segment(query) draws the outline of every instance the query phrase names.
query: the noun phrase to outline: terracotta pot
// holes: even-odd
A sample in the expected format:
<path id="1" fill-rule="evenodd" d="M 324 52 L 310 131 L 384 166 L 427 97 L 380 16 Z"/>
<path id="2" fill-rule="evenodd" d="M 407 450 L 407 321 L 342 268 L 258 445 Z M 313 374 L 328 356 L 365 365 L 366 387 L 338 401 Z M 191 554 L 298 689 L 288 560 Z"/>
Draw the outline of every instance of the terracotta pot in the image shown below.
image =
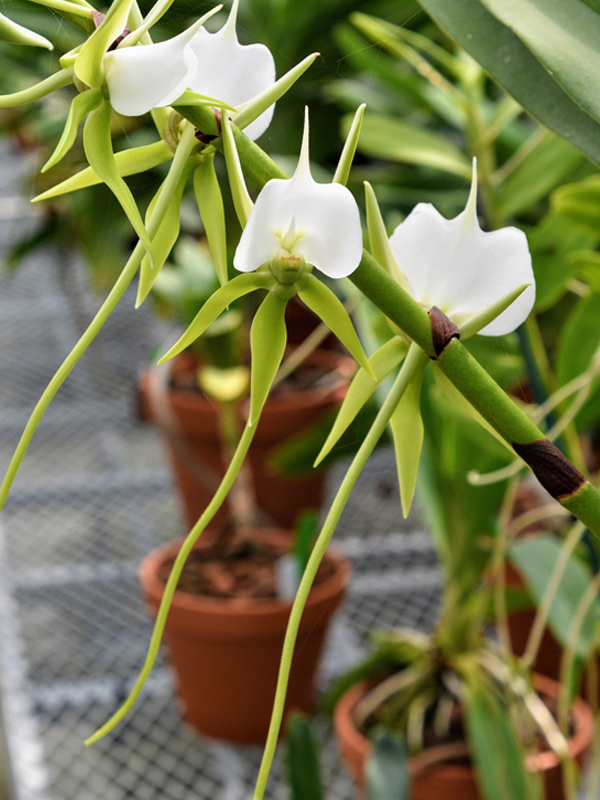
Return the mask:
<path id="1" fill-rule="evenodd" d="M 299 513 L 305 508 L 319 508 L 323 500 L 324 472 L 320 471 L 305 477 L 289 478 L 277 475 L 268 464 L 272 450 L 288 438 L 309 427 L 342 402 L 355 367 L 348 357 L 320 349 L 307 358 L 306 363 L 323 365 L 336 373 L 337 379 L 325 387 L 299 392 L 290 392 L 267 399 L 248 457 L 251 465 L 257 505 L 266 513 L 268 521 L 287 528 L 292 528 Z M 158 424 L 162 431 L 183 504 L 186 522 L 191 528 L 207 506 L 224 471 L 218 408 L 214 402 L 198 392 L 165 388 L 169 374 L 147 369 L 140 378 L 140 402 L 143 417 Z M 185 353 L 173 361 L 171 370 L 188 371 L 195 356 Z M 214 525 L 223 525 L 230 515 L 225 504 L 214 519 Z M 240 425 L 244 423 L 245 404 L 239 406 Z"/>
<path id="2" fill-rule="evenodd" d="M 284 637 L 292 602 L 276 599 L 254 600 L 208 598 L 176 590 L 167 621 L 165 639 L 171 661 L 176 673 L 179 694 L 184 717 L 198 731 L 214 738 L 240 743 L 264 743 L 268 729 Z M 332 548 L 325 557 L 334 565 L 333 575 L 311 591 L 300 626 L 290 677 L 285 710 L 298 709 L 309 714 L 313 709 L 316 672 L 329 622 L 344 597 L 350 574 L 350 565 L 346 558 Z M 160 566 L 178 551 L 181 542 L 174 542 L 155 550 L 144 559 L 140 568 L 140 580 L 148 603 L 155 611 L 158 607 L 165 587 L 156 575 Z M 254 537 L 267 542 L 292 544 L 290 532 L 268 529 L 254 532 Z"/>
<path id="3" fill-rule="evenodd" d="M 409 767 L 411 774 L 411 800 L 483 800 L 477 784 L 476 772 L 470 765 L 450 762 L 437 762 L 424 770 L 419 769 L 418 759 L 411 759 Z M 360 790 L 364 792 L 365 778 L 365 763 L 371 749 L 371 742 L 355 725 L 353 713 L 356 705 L 369 689 L 369 683 L 363 682 L 352 687 L 340 700 L 335 710 L 334 725 L 342 758 Z M 581 767 L 590 751 L 594 733 L 594 720 L 590 707 L 579 697 L 571 708 L 573 734 L 569 742 L 570 754 Z M 542 771 L 546 800 L 563 800 L 564 796 L 561 765 L 558 757 L 553 751 L 545 751 L 527 758 L 527 765 L 530 771 Z M 558 683 L 545 676 L 536 675 L 534 679 L 537 690 L 548 697 L 557 698 L 560 688 Z"/>

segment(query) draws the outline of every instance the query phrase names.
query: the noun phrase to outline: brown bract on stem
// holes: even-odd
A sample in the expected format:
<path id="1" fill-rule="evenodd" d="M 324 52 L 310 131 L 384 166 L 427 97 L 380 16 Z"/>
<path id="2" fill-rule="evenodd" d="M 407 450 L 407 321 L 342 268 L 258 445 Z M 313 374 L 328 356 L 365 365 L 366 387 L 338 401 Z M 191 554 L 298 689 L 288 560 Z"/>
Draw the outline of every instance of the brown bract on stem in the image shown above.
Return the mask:
<path id="1" fill-rule="evenodd" d="M 512 443 L 513 449 L 530 467 L 543 487 L 557 500 L 568 498 L 584 485 L 586 480 L 583 476 L 551 441 L 547 439 L 540 439 L 526 444 L 520 444 Z"/>
<path id="2" fill-rule="evenodd" d="M 460 338 L 460 332 L 457 326 L 437 307 L 433 306 L 428 312 L 431 321 L 432 337 L 435 354 L 439 357 L 453 337 L 454 338 Z"/>

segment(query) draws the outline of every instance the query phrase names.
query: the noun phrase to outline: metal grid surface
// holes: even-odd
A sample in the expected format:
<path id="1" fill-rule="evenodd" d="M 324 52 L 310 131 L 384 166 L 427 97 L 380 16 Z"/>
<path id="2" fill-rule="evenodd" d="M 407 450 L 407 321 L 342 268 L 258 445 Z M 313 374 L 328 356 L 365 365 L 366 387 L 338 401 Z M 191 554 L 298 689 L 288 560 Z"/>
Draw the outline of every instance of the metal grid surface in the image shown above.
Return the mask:
<path id="1" fill-rule="evenodd" d="M 142 556 L 161 543 L 183 534 L 180 513 L 155 429 L 136 419 L 136 372 L 164 333 L 147 309 L 133 310 L 133 295 L 128 295 L 55 399 L 38 430 L 2 516 L 0 535 L 0 671 L 2 708 L 15 796 L 19 800 L 204 800 L 238 800 L 247 797 L 260 761 L 261 748 L 236 748 L 200 739 L 180 719 L 169 669 L 161 659 L 133 712 L 112 734 L 91 749 L 81 743 L 123 700 L 142 662 L 151 629 L 137 585 L 136 572 Z M 430 540 L 409 521 L 401 533 L 392 454 L 382 451 L 371 460 L 339 523 L 337 539 L 354 564 L 354 574 L 349 597 L 333 628 L 322 669 L 322 683 L 331 679 L 364 652 L 367 633 L 374 628 L 402 625 L 431 629 L 438 610 L 440 579 Z M 57 260 L 65 255 L 50 250 L 29 259 L 14 278 L 0 277 L 0 462 L 6 465 L 35 401 L 100 302 L 86 287 L 84 271 L 73 259 L 62 282 L 57 281 Z M 25 165 L 0 146 L 0 252 L 31 224 L 28 208 L 14 194 Z M 330 799 L 353 798 L 350 781 L 339 763 L 335 744 L 325 720 L 318 721 L 323 747 L 323 771 Z M 268 791 L 271 798 L 287 798 L 280 752 Z M 341 467 L 331 475 L 331 492 L 342 475 Z"/>

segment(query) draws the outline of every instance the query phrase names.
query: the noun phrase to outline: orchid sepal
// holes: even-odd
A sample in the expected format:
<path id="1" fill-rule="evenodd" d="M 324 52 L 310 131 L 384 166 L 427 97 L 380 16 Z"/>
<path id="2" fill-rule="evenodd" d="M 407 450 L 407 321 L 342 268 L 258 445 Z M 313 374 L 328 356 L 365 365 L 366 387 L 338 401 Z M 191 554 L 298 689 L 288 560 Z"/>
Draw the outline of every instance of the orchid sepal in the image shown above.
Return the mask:
<path id="1" fill-rule="evenodd" d="M 369 359 L 369 363 L 375 376 L 375 380 L 361 366 L 350 383 L 347 393 L 337 414 L 332 428 L 313 466 L 317 467 L 336 445 L 341 437 L 351 424 L 365 404 L 379 386 L 399 365 L 407 353 L 408 346 L 400 337 L 394 336 L 377 350 Z"/>
<path id="2" fill-rule="evenodd" d="M 198 207 L 216 269 L 218 278 L 221 286 L 225 286 L 228 281 L 227 248 L 225 215 L 221 191 L 214 167 L 214 159 L 215 155 L 214 151 L 204 153 L 202 162 L 194 172 L 194 191 Z"/>
<path id="3" fill-rule="evenodd" d="M 366 104 L 362 104 L 356 111 L 347 137 L 333 178 L 333 182 L 346 186 L 357 147 L 361 129 Z"/>
<path id="4" fill-rule="evenodd" d="M 13 21 L 0 13 L 0 41 L 3 41 L 25 46 L 41 47 L 45 49 L 52 50 L 53 46 L 51 42 L 44 37 Z"/>
<path id="5" fill-rule="evenodd" d="M 222 117 L 222 134 L 223 148 L 232 197 L 238 219 L 243 230 L 246 226 L 253 208 L 253 203 L 247 189 L 230 123 L 228 116 L 225 113 Z"/>
<path id="6" fill-rule="evenodd" d="M 526 289 L 530 287 L 531 283 L 524 283 L 511 290 L 505 295 L 497 301 L 485 307 L 479 311 L 468 315 L 465 319 L 461 319 L 461 315 L 455 315 L 453 322 L 460 328 L 460 339 L 465 340 L 480 332 L 484 328 L 490 324 L 516 301 Z"/>
<path id="7" fill-rule="evenodd" d="M 119 44 L 118 49 L 124 49 L 136 45 L 139 40 L 147 33 L 149 29 L 159 21 L 164 14 L 168 11 L 174 0 L 158 0 L 146 16 L 140 25 L 138 26 Z M 195 24 L 196 29 L 201 27 L 206 21 L 217 13 L 224 7 L 220 4 L 207 11 Z"/>
<path id="8" fill-rule="evenodd" d="M 357 361 L 373 379 L 377 380 L 348 314 L 343 305 L 333 292 L 314 276 L 306 273 L 298 280 L 297 287 L 299 297 L 311 310 L 315 312 L 337 337 Z"/>
<path id="9" fill-rule="evenodd" d="M 406 291 L 412 296 L 412 291 L 400 267 L 392 250 L 383 219 L 373 188 L 366 180 L 364 184 L 365 192 L 367 227 L 371 252 L 376 261 L 387 270 L 402 287 Z"/>
<path id="10" fill-rule="evenodd" d="M 248 426 L 253 427 L 257 422 L 283 358 L 287 341 L 287 331 L 285 323 L 285 311 L 290 295 L 290 289 L 281 291 L 282 287 L 276 286 L 265 298 L 258 309 L 252 323 L 250 334 L 251 354 L 251 382 Z M 290 287 L 293 295 L 294 288 Z"/>
<path id="11" fill-rule="evenodd" d="M 46 163 L 41 169 L 42 174 L 57 164 L 72 147 L 76 139 L 79 127 L 84 118 L 101 104 L 103 97 L 102 93 L 100 89 L 91 89 L 77 95 L 73 100 L 70 107 L 69 112 L 62 135 L 54 151 Z"/>
<path id="12" fill-rule="evenodd" d="M 217 290 L 206 302 L 186 331 L 172 348 L 158 361 L 159 366 L 180 353 L 202 335 L 207 328 L 232 302 L 249 293 L 258 289 L 270 289 L 276 284 L 273 276 L 265 272 L 260 272 L 247 275 L 241 275 L 236 277 Z"/>
<path id="13" fill-rule="evenodd" d="M 179 106 L 194 106 L 203 105 L 215 108 L 226 110 L 232 113 L 237 112 L 236 108 L 219 99 L 199 94 L 188 89 L 183 92 L 176 100 L 170 103 L 171 107 L 176 108 Z"/>
<path id="14" fill-rule="evenodd" d="M 5 95 L 0 95 L 0 108 L 11 108 L 17 106 L 24 105 L 39 100 L 55 91 L 73 83 L 73 68 L 67 68 L 59 71 L 31 87 L 17 92 Z"/>
<path id="15" fill-rule="evenodd" d="M 82 47 L 75 62 L 75 73 L 79 80 L 91 88 L 101 88 L 105 82 L 103 59 L 110 45 L 125 28 L 133 0 L 113 0 L 108 12 L 98 27 Z"/>

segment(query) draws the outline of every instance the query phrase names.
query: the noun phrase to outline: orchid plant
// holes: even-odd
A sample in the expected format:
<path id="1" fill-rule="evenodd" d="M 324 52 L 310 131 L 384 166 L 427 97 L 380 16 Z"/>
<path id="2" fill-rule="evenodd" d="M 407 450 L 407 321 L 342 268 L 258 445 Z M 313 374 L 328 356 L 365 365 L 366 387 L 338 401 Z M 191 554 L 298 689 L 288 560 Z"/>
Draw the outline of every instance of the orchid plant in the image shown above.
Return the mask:
<path id="1" fill-rule="evenodd" d="M 38 201 L 103 181 L 117 197 L 139 240 L 98 314 L 53 378 L 34 411 L 6 473 L 0 492 L 2 505 L 37 426 L 51 400 L 112 311 L 139 270 L 138 305 L 144 302 L 179 235 L 180 203 L 190 175 L 220 284 L 175 346 L 161 359 L 168 360 L 193 341 L 235 300 L 253 291 L 264 294 L 251 328 L 251 396 L 247 423 L 219 489 L 183 544 L 168 580 L 145 664 L 131 694 L 118 713 L 87 741 L 93 744 L 123 718 L 139 694 L 156 658 L 169 606 L 187 556 L 229 492 L 245 458 L 286 346 L 285 306 L 296 294 L 342 341 L 360 366 L 319 460 L 327 454 L 372 393 L 391 375 L 391 386 L 344 479 L 315 544 L 294 603 L 283 652 L 273 716 L 255 794 L 257 800 L 263 796 L 281 724 L 285 694 L 299 620 L 316 572 L 353 485 L 388 423 L 393 431 L 403 509 L 407 514 L 413 498 L 424 432 L 420 408 L 421 383 L 429 363 L 442 391 L 528 465 L 553 497 L 600 537 L 600 494 L 506 395 L 461 343 L 472 335 L 501 336 L 523 323 L 533 306 L 536 289 L 525 235 L 513 227 L 483 233 L 477 219 L 477 167 L 473 161 L 471 188 L 465 211 L 449 221 L 428 204 L 419 205 L 388 239 L 373 189 L 365 187 L 369 251 L 363 249 L 359 207 L 346 185 L 359 136 L 364 106 L 356 111 L 332 184 L 319 184 L 310 175 L 308 110 L 297 169 L 290 179 L 254 141 L 271 123 L 274 104 L 316 59 L 313 53 L 277 81 L 272 56 L 262 45 L 240 45 L 235 34 L 237 0 L 224 26 L 215 34 L 204 30 L 204 23 L 220 9 L 213 9 L 177 36 L 156 44 L 149 38 L 152 27 L 169 10 L 170 0 L 160 0 L 143 19 L 135 0 L 115 0 L 104 16 L 84 0 L 44 0 L 44 4 L 78 24 L 88 35 L 87 41 L 61 57 L 61 70 L 30 89 L 0 98 L 2 108 L 31 102 L 73 83 L 77 88 L 63 134 L 46 168 L 56 165 L 73 144 L 84 118 L 83 144 L 90 166 L 38 197 Z M 390 339 L 368 359 L 344 306 L 312 270 L 334 279 L 348 278 L 387 317 Z M 158 138 L 150 145 L 113 153 L 110 123 L 114 111 L 129 117 L 151 112 Z M 243 231 L 232 264 L 240 274 L 228 280 L 225 212 L 214 162 L 223 154 L 234 204 Z M 167 175 L 143 217 L 124 179 L 169 161 Z M 511 681 L 496 660 L 486 667 L 495 680 Z M 8 35 L 30 45 L 35 37 L 7 26 Z M 478 673 L 469 685 L 475 703 L 480 689 Z M 261 190 L 253 203 L 246 178 Z"/>

